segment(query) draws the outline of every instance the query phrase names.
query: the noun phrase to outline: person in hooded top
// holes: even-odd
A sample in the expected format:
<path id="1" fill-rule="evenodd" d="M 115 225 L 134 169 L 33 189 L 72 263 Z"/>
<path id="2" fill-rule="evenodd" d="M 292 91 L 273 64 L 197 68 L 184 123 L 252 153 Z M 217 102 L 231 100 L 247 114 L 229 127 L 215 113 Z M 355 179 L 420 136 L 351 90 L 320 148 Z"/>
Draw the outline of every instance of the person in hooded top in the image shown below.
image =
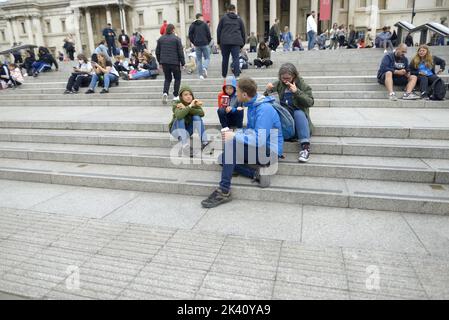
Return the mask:
<path id="1" fill-rule="evenodd" d="M 279 80 L 274 83 L 269 83 L 266 88 L 265 95 L 269 95 L 275 92 L 279 97 L 280 104 L 288 110 L 295 121 L 295 127 L 300 146 L 300 150 L 298 158 L 299 162 L 308 162 L 310 153 L 310 141 L 313 125 L 311 121 L 309 110 L 314 104 L 314 100 L 311 87 L 305 83 L 304 79 L 298 75 L 299 73 L 294 65 L 290 63 L 284 63 L 279 70 Z"/>
<path id="2" fill-rule="evenodd" d="M 281 122 L 279 115 L 273 106 L 274 98 L 270 97 L 266 97 L 257 93 L 257 84 L 252 78 L 243 77 L 238 81 L 237 88 L 237 99 L 248 109 L 247 113 L 248 117 L 247 128 L 239 130 L 235 132 L 229 130 L 222 133 L 224 144 L 223 154 L 219 157 L 219 161 L 222 166 L 221 180 L 217 189 L 206 199 L 201 202 L 203 208 L 213 208 L 232 200 L 231 195 L 231 182 L 234 172 L 258 182 L 259 187 L 264 188 L 269 187 L 270 183 L 270 176 L 277 163 L 279 157 L 283 155 L 283 139 Z M 256 165 L 257 169 L 251 166 Z"/>
<path id="3" fill-rule="evenodd" d="M 192 150 L 190 144 L 190 135 L 191 137 L 196 130 L 201 138 L 202 150 L 209 144 L 205 132 L 205 127 L 202 118 L 205 114 L 202 108 L 203 102 L 195 98 L 192 89 L 188 86 L 182 86 L 179 92 L 179 96 L 178 100 L 174 101 L 172 106 L 173 116 L 169 126 L 170 133 L 182 143 L 182 154 L 192 156 Z"/>
<path id="4" fill-rule="evenodd" d="M 237 93 L 237 79 L 233 76 L 228 76 L 224 82 L 222 91 L 218 95 L 218 109 L 217 111 L 220 122 L 223 129 L 228 128 L 236 128 L 240 129 L 243 127 L 244 109 L 238 101 L 236 91 Z"/>

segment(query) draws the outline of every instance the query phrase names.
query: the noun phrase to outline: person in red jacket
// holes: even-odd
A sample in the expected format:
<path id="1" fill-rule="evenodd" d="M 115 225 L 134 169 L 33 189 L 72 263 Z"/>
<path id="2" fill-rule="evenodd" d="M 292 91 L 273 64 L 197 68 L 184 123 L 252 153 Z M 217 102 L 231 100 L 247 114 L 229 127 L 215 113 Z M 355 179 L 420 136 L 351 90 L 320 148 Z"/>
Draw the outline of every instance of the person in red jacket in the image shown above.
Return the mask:
<path id="1" fill-rule="evenodd" d="M 161 37 L 163 35 L 165 35 L 167 26 L 168 26 L 168 24 L 167 20 L 164 20 L 162 25 L 160 29 L 160 33 Z"/>

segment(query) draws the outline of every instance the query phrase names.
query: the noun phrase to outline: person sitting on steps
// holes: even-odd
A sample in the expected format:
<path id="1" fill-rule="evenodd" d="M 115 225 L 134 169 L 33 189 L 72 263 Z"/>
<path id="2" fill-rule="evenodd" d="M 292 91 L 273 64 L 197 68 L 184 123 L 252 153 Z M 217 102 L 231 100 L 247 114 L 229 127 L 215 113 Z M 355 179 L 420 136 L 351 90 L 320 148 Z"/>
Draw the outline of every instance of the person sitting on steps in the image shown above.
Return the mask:
<path id="1" fill-rule="evenodd" d="M 388 91 L 390 101 L 398 101 L 392 85 L 402 86 L 406 86 L 406 91 L 401 99 L 408 100 L 416 100 L 421 98 L 412 92 L 416 85 L 417 81 L 417 75 L 411 75 L 408 60 L 405 56 L 407 52 L 407 46 L 401 43 L 395 51 L 387 54 L 383 57 L 377 76 L 378 82 L 386 87 Z"/>
<path id="2" fill-rule="evenodd" d="M 169 131 L 177 140 L 181 141 L 182 146 L 180 150 L 183 155 L 193 157 L 193 152 L 192 145 L 189 138 L 193 135 L 194 131 L 197 131 L 201 139 L 202 150 L 209 144 L 205 132 L 205 127 L 202 118 L 205 114 L 202 108 L 203 102 L 195 98 L 192 89 L 188 86 L 184 86 L 180 88 L 179 95 L 179 100 L 173 102 L 172 110 L 173 112 L 173 118 L 169 125 Z"/>
<path id="3" fill-rule="evenodd" d="M 305 83 L 304 79 L 298 75 L 299 73 L 294 65 L 290 63 L 286 63 L 281 66 L 278 75 L 280 80 L 273 83 L 269 83 L 266 88 L 265 95 L 269 95 L 274 93 L 278 95 L 280 105 L 288 109 L 295 122 L 295 130 L 300 146 L 298 161 L 304 163 L 309 161 L 310 153 L 310 140 L 313 127 L 309 110 L 314 104 L 314 100 L 311 87 Z"/>
<path id="4" fill-rule="evenodd" d="M 258 51 L 257 53 L 257 57 L 254 61 L 255 68 L 266 68 L 272 65 L 273 63 L 271 60 L 271 52 L 269 48 L 267 46 L 265 42 L 261 42 L 259 45 Z"/>
<path id="5" fill-rule="evenodd" d="M 222 128 L 229 130 L 230 128 L 234 128 L 241 129 L 243 126 L 244 110 L 242 106 L 238 102 L 236 93 L 237 89 L 237 79 L 233 76 L 228 76 L 225 81 L 223 86 L 223 90 L 219 93 L 218 98 L 218 108 L 217 112 Z"/>
<path id="6" fill-rule="evenodd" d="M 74 67 L 71 75 L 69 79 L 66 87 L 65 94 L 78 93 L 80 87 L 86 87 L 90 84 L 92 77 L 92 66 L 85 55 L 79 54 L 77 57 L 79 63 L 78 67 Z"/>
<path id="7" fill-rule="evenodd" d="M 94 62 L 91 63 L 94 71 L 91 82 L 89 88 L 86 92 L 86 94 L 90 94 L 95 93 L 95 88 L 101 77 L 103 80 L 103 89 L 100 93 L 102 94 L 109 93 L 109 88 L 111 83 L 118 83 L 119 75 L 112 64 L 111 60 L 107 60 L 107 56 L 104 54 L 97 54 L 98 63 Z"/>
<path id="8" fill-rule="evenodd" d="M 234 172 L 254 180 L 258 183 L 259 187 L 264 188 L 269 187 L 270 183 L 270 175 L 277 164 L 278 158 L 282 156 L 283 152 L 283 141 L 282 128 L 279 116 L 273 105 L 274 99 L 271 97 L 266 97 L 257 93 L 257 84 L 252 78 L 243 77 L 238 81 L 237 88 L 237 97 L 238 101 L 248 108 L 248 124 L 246 129 L 239 130 L 235 132 L 229 130 L 222 133 L 224 144 L 224 149 L 222 155 L 218 158 L 222 166 L 221 180 L 217 189 L 206 199 L 201 202 L 203 208 L 212 208 L 231 201 L 231 182 Z M 257 169 L 250 166 L 255 165 Z"/>

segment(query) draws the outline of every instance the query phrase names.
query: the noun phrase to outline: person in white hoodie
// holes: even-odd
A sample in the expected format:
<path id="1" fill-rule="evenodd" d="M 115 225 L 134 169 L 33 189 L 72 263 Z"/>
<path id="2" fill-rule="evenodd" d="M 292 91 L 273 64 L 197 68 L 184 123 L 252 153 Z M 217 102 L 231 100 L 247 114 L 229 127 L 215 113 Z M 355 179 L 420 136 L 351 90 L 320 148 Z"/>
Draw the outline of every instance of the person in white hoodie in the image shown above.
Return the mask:
<path id="1" fill-rule="evenodd" d="M 308 50 L 312 50 L 315 47 L 317 30 L 317 24 L 315 20 L 316 13 L 313 10 L 307 19 L 307 26 L 308 46 Z"/>

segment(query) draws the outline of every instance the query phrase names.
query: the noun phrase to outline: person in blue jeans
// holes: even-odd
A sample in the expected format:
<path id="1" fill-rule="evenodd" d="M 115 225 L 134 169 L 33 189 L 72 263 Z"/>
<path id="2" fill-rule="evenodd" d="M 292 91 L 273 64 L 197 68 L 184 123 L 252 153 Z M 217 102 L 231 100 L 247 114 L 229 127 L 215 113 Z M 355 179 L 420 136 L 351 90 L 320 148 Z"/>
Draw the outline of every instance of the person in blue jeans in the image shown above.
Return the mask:
<path id="1" fill-rule="evenodd" d="M 223 86 L 223 90 L 219 93 L 218 98 L 218 108 L 217 112 L 222 128 L 228 128 L 234 127 L 239 129 L 243 127 L 244 109 L 238 101 L 236 93 L 237 91 L 237 82 L 236 78 L 232 76 L 228 76 L 225 81 Z"/>
<path id="2" fill-rule="evenodd" d="M 283 153 L 283 140 L 281 124 L 279 116 L 273 105 L 274 99 L 271 97 L 266 97 L 257 93 L 257 83 L 252 79 L 244 77 L 238 81 L 237 90 L 237 99 L 248 108 L 248 123 L 246 129 L 238 130 L 237 132 L 227 131 L 223 133 L 224 147 L 223 153 L 218 160 L 222 166 L 221 180 L 217 189 L 206 199 L 201 202 L 203 208 L 212 208 L 232 200 L 231 195 L 231 182 L 234 172 L 251 179 L 259 183 L 259 187 L 264 188 L 269 187 L 270 183 L 270 167 L 277 163 L 278 159 Z M 251 165 L 257 166 L 256 170 Z"/>
<path id="3" fill-rule="evenodd" d="M 112 63 L 103 53 L 97 55 L 98 63 L 92 62 L 91 64 L 95 73 L 93 74 L 91 82 L 89 88 L 86 92 L 86 94 L 91 94 L 95 92 L 95 88 L 101 77 L 103 77 L 104 84 L 103 89 L 100 93 L 102 94 L 109 93 L 109 88 L 111 83 L 118 82 L 119 75 Z"/>
<path id="4" fill-rule="evenodd" d="M 311 121 L 309 110 L 314 104 L 314 100 L 312 90 L 299 75 L 298 71 L 294 65 L 290 63 L 284 63 L 279 70 L 279 80 L 274 83 L 269 83 L 264 94 L 269 95 L 274 93 L 278 94 L 280 104 L 287 109 L 295 120 L 295 127 L 300 146 L 300 150 L 298 160 L 303 163 L 309 161 L 310 151 L 310 142 L 313 125 Z"/>
<path id="5" fill-rule="evenodd" d="M 284 32 L 282 34 L 283 46 L 283 50 L 286 51 L 290 51 L 292 46 L 293 38 L 293 37 L 287 26 L 284 28 Z"/>
<path id="6" fill-rule="evenodd" d="M 210 61 L 210 51 L 209 44 L 212 40 L 212 39 L 209 27 L 204 21 L 203 15 L 200 13 L 196 14 L 196 20 L 192 24 L 189 29 L 189 38 L 191 42 L 195 47 L 195 50 L 199 76 L 202 80 L 208 76 L 207 72 Z M 203 56 L 204 58 L 204 65 L 203 62 Z"/>
<path id="7" fill-rule="evenodd" d="M 209 142 L 205 133 L 205 127 L 202 118 L 205 114 L 202 108 L 203 103 L 199 100 L 194 98 L 193 92 L 189 86 L 184 86 L 180 88 L 179 96 L 179 100 L 174 101 L 172 109 L 173 113 L 173 118 L 169 125 L 169 130 L 172 135 L 182 143 L 181 150 L 183 155 L 193 156 L 192 149 L 190 145 L 190 138 L 193 133 L 197 132 L 201 138 L 201 149 L 204 149 L 209 143 Z"/>

